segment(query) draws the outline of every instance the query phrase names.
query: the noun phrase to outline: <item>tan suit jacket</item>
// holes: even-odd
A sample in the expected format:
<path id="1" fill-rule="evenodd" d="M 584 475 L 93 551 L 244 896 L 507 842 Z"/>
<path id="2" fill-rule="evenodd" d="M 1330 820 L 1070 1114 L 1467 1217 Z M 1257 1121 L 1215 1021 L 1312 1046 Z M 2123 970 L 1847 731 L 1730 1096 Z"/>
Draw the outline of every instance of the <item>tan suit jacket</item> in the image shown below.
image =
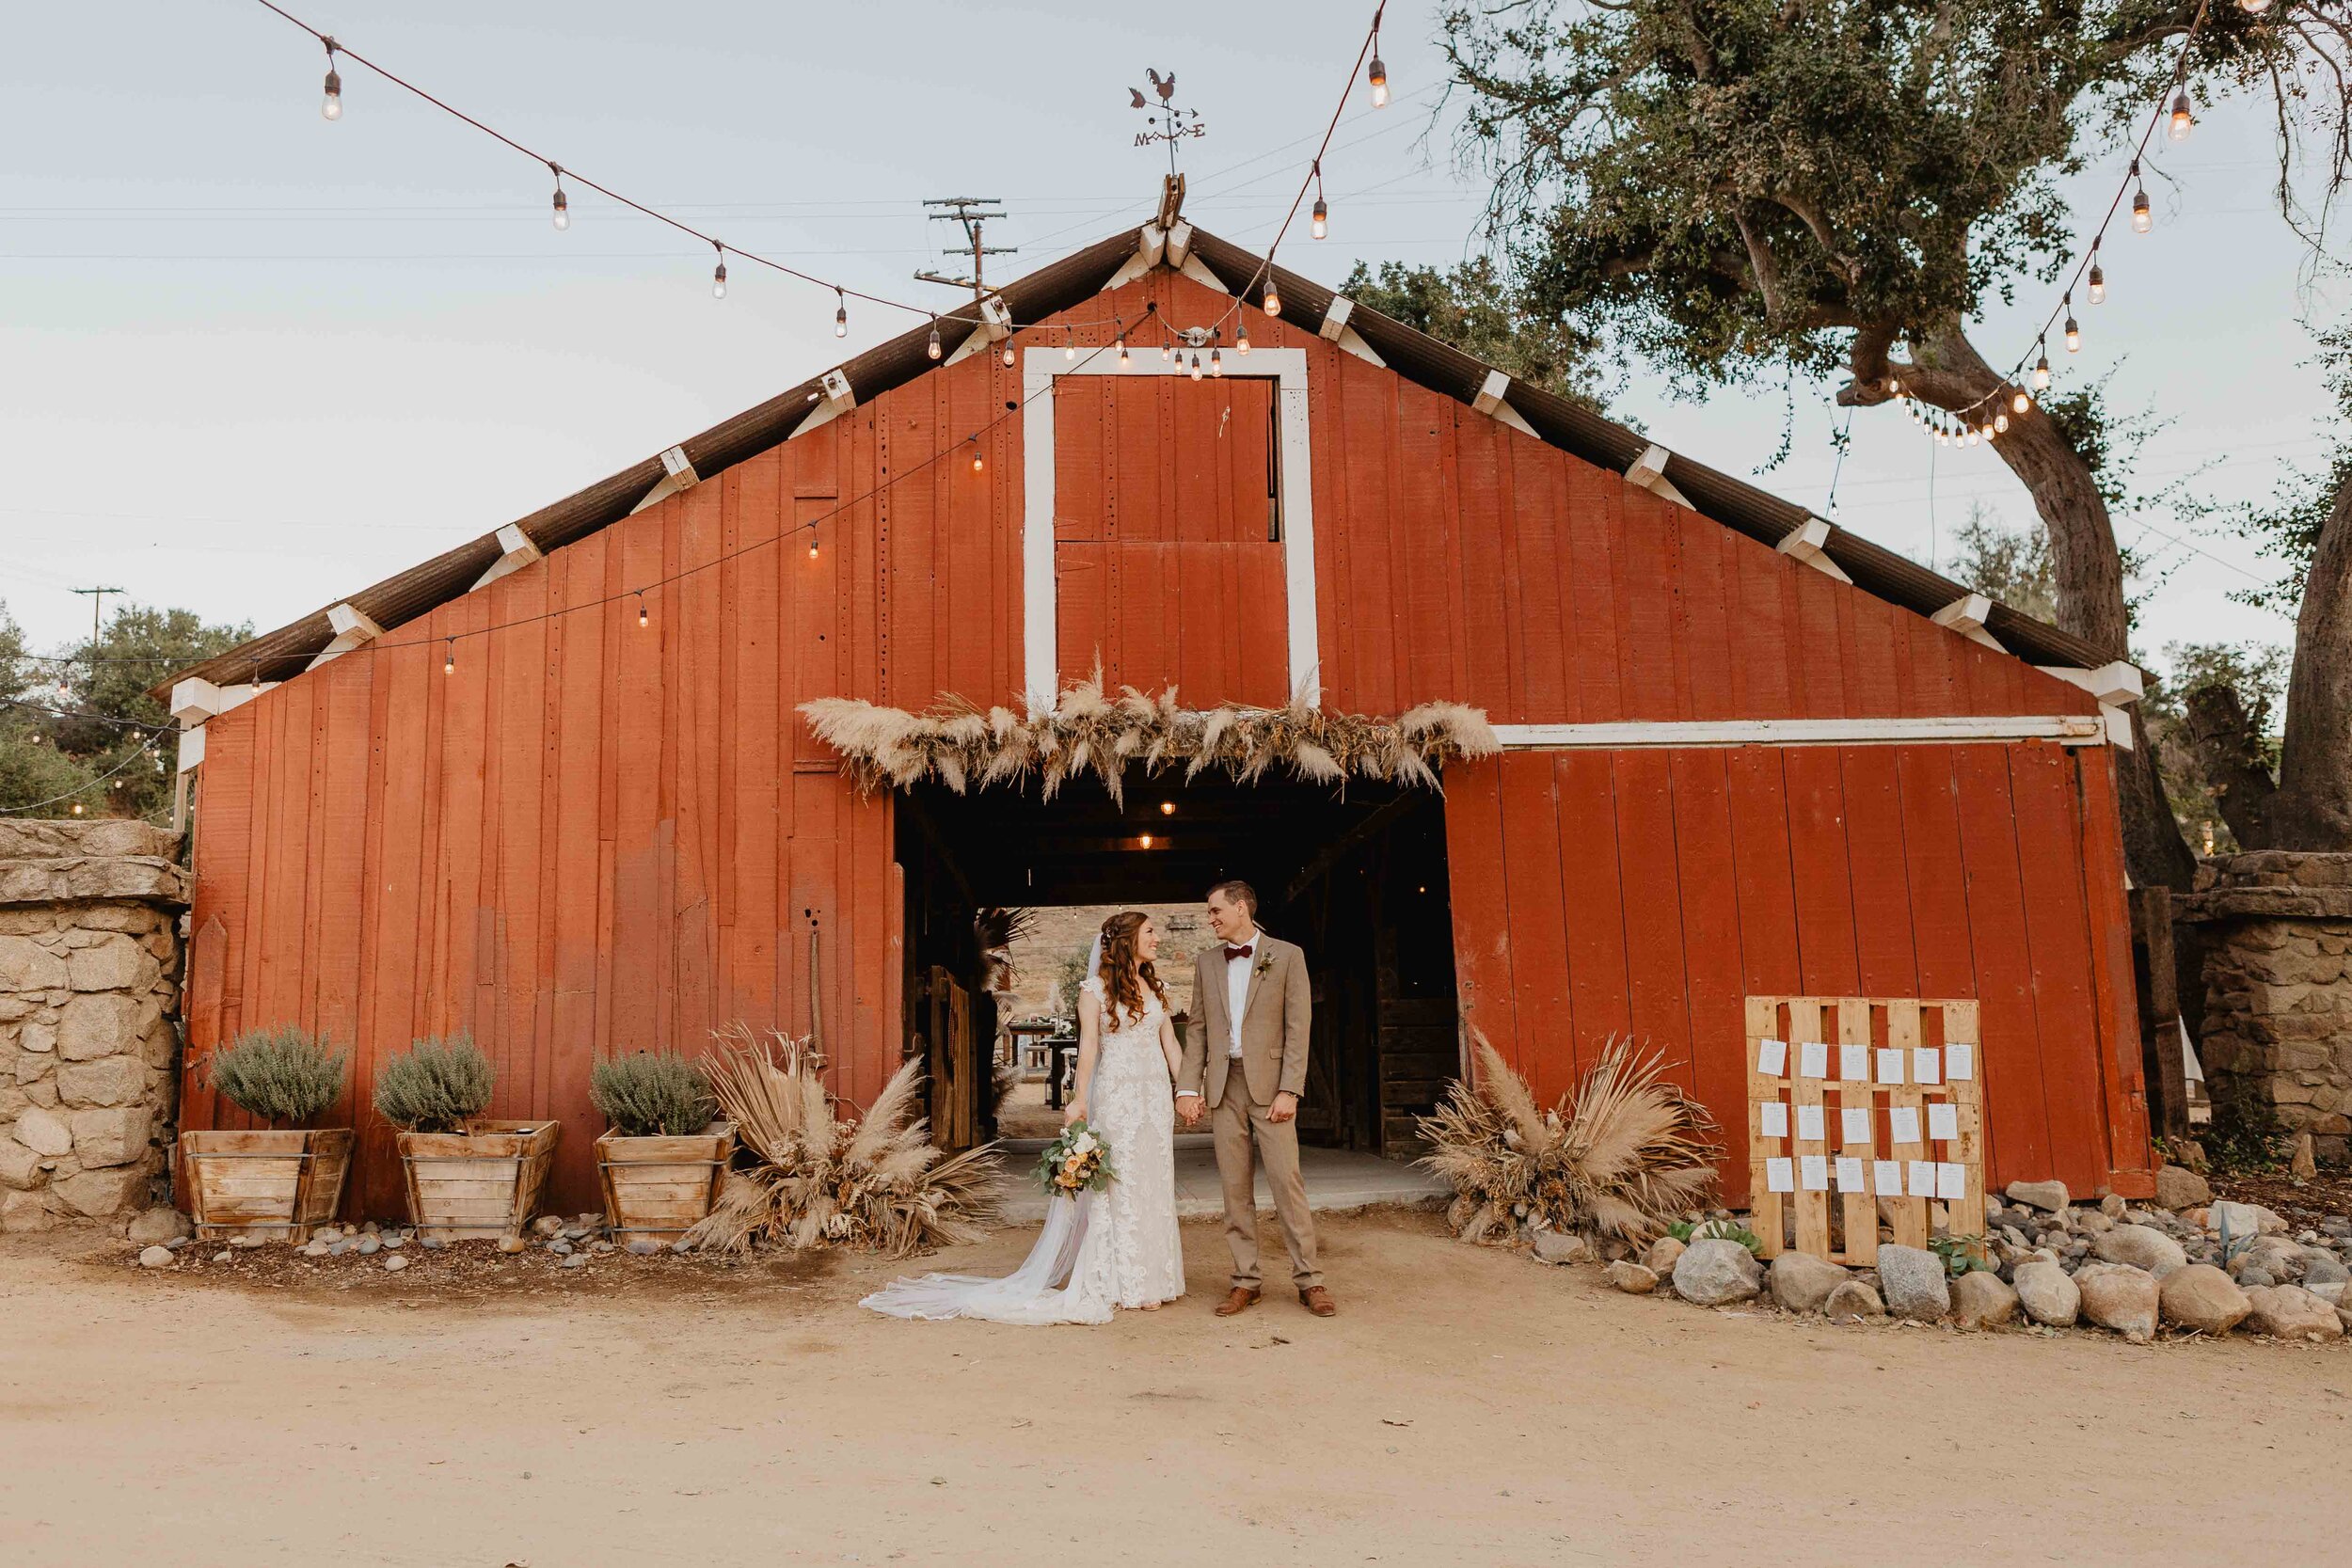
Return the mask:
<path id="1" fill-rule="evenodd" d="M 1303 1098 L 1307 1081 L 1311 1006 L 1309 974 L 1301 949 L 1260 931 L 1243 1013 L 1241 1063 L 1249 1100 L 1268 1105 L 1279 1091 Z M 1229 1053 L 1232 1031 L 1224 943 L 1219 942 L 1197 956 L 1194 999 L 1198 1022 L 1188 1028 L 1177 1083 L 1178 1091 L 1202 1092 L 1205 1079 L 1205 1104 L 1213 1109 L 1221 1103 L 1230 1075 Z"/>

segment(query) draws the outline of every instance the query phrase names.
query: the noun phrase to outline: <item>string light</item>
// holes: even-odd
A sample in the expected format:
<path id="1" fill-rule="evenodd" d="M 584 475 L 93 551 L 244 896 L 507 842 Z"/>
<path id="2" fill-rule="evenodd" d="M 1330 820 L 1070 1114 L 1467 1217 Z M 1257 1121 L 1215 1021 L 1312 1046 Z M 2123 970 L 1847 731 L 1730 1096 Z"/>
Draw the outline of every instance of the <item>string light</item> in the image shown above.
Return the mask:
<path id="1" fill-rule="evenodd" d="M 1312 166 L 1316 195 L 1311 210 L 1311 236 L 1319 241 L 1327 237 L 1327 224 L 1328 209 L 1322 183 L 1319 158 Z"/>
<path id="2" fill-rule="evenodd" d="M 1276 284 L 1269 271 L 1269 275 L 1264 285 L 1262 309 L 1270 319 L 1280 317 L 1281 305 Z"/>
<path id="3" fill-rule="evenodd" d="M 2070 293 L 2062 303 L 2062 307 L 2067 312 L 2064 323 L 2063 335 L 2068 353 L 2079 353 L 2081 345 L 2081 335 L 2079 325 L 2072 311 Z"/>
<path id="4" fill-rule="evenodd" d="M 330 66 L 325 76 L 322 108 L 323 119 L 330 122 L 341 120 L 342 112 L 341 78 L 336 67 L 337 43 L 331 36 L 322 38 Z"/>
<path id="5" fill-rule="evenodd" d="M 1171 342 L 1164 341 L 1160 348 L 1160 356 L 1164 362 L 1169 361 L 1173 355 L 1173 346 Z"/>
<path id="6" fill-rule="evenodd" d="M 71 805 L 71 814 L 76 816 L 84 816 L 85 811 L 84 802 L 76 800 Z M 1146 846 L 1148 848 L 1149 841 L 1147 834 Z"/>
<path id="7" fill-rule="evenodd" d="M 559 231 L 568 230 L 570 222 L 567 196 L 562 185 L 562 171 L 559 166 L 550 160 L 548 166 L 555 182 L 552 198 L 552 227 Z"/>
<path id="8" fill-rule="evenodd" d="M 936 315 L 933 315 L 927 343 L 927 354 L 929 358 L 934 361 L 939 360 L 943 354 L 943 346 Z"/>
<path id="9" fill-rule="evenodd" d="M 712 298 L 723 300 L 726 294 L 726 272 L 724 247 L 713 242 L 718 258 L 713 277 L 712 287 Z"/>
<path id="10" fill-rule="evenodd" d="M 2177 92 L 2170 110 L 2169 135 L 2172 142 L 2185 142 L 2190 135 L 2194 122 L 2191 103 L 2184 87 Z"/>
<path id="11" fill-rule="evenodd" d="M 1001 362 L 1007 368 L 1012 368 L 1016 362 L 1016 356 L 1014 346 L 1009 338 L 1001 352 Z"/>
<path id="12" fill-rule="evenodd" d="M 984 467 L 984 455 L 979 444 L 979 436 L 976 434 L 972 438 L 974 449 L 971 460 L 971 467 L 974 471 L 981 471 Z"/>
<path id="13" fill-rule="evenodd" d="M 810 536 L 807 551 L 808 558 L 813 561 L 818 558 L 819 550 L 818 530 L 816 522 L 812 521 L 810 528 Z"/>
<path id="14" fill-rule="evenodd" d="M 1200 360 L 1196 350 L 1190 357 L 1189 373 L 1191 380 L 1198 382 L 1202 378 L 1202 370 Z"/>
<path id="15" fill-rule="evenodd" d="M 2238 0 L 2239 8 L 2250 15 L 2261 15 L 2269 9 L 2271 0 Z"/>
<path id="16" fill-rule="evenodd" d="M 2021 416 L 2027 412 L 2031 405 L 2032 399 L 2025 390 L 2020 389 L 2015 392 L 2012 402 L 2012 411 Z"/>
<path id="17" fill-rule="evenodd" d="M 2006 434 L 2010 425 L 2010 415 L 2006 412 L 2001 412 L 1996 414 L 1994 423 L 1996 432 Z"/>
<path id="18" fill-rule="evenodd" d="M 453 675 L 455 670 L 454 648 L 455 639 L 452 637 L 445 640 L 445 649 L 444 671 L 445 675 Z"/>
<path id="19" fill-rule="evenodd" d="M 837 304 L 834 321 L 834 336 L 838 339 L 845 338 L 849 328 L 845 294 L 837 286 L 836 291 Z"/>
<path id="20" fill-rule="evenodd" d="M 1237 324 L 1236 336 L 1236 347 L 1237 355 L 1245 356 L 1250 352 L 1250 341 L 1246 318 Z"/>
<path id="21" fill-rule="evenodd" d="M 1074 343 L 1074 338 L 1071 329 L 1065 326 L 1065 361 L 1074 361 L 1077 357 Z"/>
<path id="22" fill-rule="evenodd" d="M 2041 341 L 2039 356 L 2032 372 L 2033 388 L 2037 391 L 2046 391 L 2051 385 L 2052 373 L 2046 352 L 2046 337 Z"/>
<path id="23" fill-rule="evenodd" d="M 1209 372 L 1212 376 L 1218 377 L 1222 376 L 1221 356 L 1219 351 L 1213 347 L 1209 362 Z"/>
<path id="24" fill-rule="evenodd" d="M 1122 369 L 1131 365 L 1131 357 L 1124 338 L 1122 329 L 1116 338 L 1117 361 Z"/>
<path id="25" fill-rule="evenodd" d="M 2144 233 L 2151 231 L 2153 221 L 2151 207 L 2142 182 L 2136 186 L 2132 208 L 2132 224 L 2135 231 Z M 2132 163 L 2129 175 L 2137 182 L 2139 178 L 2139 164 L 2136 158 Z"/>
<path id="26" fill-rule="evenodd" d="M 2090 304 L 2095 306 L 2103 303 L 2106 294 L 2103 270 L 2098 258 L 2100 239 L 2094 238 L 2091 247 L 2091 261 L 2088 275 L 2088 295 Z"/>
<path id="27" fill-rule="evenodd" d="M 1381 16 L 1385 9 L 1385 2 L 1376 9 L 1372 28 L 1370 49 L 1372 56 L 1367 71 L 1367 80 L 1371 89 L 1373 105 L 1375 109 L 1386 107 L 1390 98 L 1388 73 L 1378 53 L 1378 37 Z"/>
<path id="28" fill-rule="evenodd" d="M 649 626 L 649 610 L 643 589 L 636 591 L 639 601 L 637 617 L 639 627 L 644 628 Z"/>

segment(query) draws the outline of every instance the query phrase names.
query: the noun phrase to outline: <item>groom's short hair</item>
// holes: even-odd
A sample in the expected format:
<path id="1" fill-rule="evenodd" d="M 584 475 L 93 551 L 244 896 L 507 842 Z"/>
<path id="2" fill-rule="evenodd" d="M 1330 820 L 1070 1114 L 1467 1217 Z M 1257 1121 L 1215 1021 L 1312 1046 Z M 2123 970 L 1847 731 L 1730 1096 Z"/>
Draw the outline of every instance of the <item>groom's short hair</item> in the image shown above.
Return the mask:
<path id="1" fill-rule="evenodd" d="M 1242 906 L 1253 918 L 1258 911 L 1258 899 L 1253 888 L 1247 881 L 1237 879 L 1231 879 L 1215 883 L 1208 891 L 1208 896 L 1223 896 L 1228 902 Z"/>

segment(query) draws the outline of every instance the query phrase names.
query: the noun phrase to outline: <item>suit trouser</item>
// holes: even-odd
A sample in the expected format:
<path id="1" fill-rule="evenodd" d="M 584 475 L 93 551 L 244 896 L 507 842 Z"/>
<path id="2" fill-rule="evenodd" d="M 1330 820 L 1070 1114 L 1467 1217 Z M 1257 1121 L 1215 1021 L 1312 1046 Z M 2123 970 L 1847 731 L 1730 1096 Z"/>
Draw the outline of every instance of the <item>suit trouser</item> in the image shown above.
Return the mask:
<path id="1" fill-rule="evenodd" d="M 1254 1196 L 1254 1164 L 1263 1162 L 1291 1263 L 1295 1284 L 1300 1291 L 1321 1283 L 1315 1231 L 1300 1171 L 1295 1120 L 1278 1123 L 1269 1119 L 1269 1106 L 1254 1102 L 1237 1066 L 1229 1073 L 1223 1095 L 1212 1114 L 1216 1155 L 1222 1184 L 1227 1238 L 1233 1259 L 1232 1285 L 1254 1291 L 1261 1288 L 1257 1213 Z"/>

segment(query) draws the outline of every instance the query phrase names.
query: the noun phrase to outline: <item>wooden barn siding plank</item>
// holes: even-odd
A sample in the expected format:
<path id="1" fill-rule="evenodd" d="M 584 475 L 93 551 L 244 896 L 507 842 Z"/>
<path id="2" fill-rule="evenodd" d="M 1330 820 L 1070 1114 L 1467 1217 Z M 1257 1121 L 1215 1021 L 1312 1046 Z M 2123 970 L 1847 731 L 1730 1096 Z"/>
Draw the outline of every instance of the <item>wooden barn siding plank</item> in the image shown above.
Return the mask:
<path id="1" fill-rule="evenodd" d="M 1733 749 L 1725 753 L 1739 907 L 1744 995 L 1801 995 L 1805 990 L 1798 928 L 1784 751 L 1760 747 Z"/>
<path id="2" fill-rule="evenodd" d="M 1581 719 L 1575 554 L 1567 547 L 1568 515 L 1581 505 L 1597 505 L 1597 483 L 1582 492 L 1565 483 L 1567 471 L 1549 451 L 1481 416 L 1471 416 L 1490 433 L 1479 454 L 1494 463 L 1506 574 L 1502 594 L 1512 634 L 1503 646 L 1509 662 L 1503 695 L 1518 705 L 1505 711 L 1558 716 L 1563 722 Z"/>
<path id="3" fill-rule="evenodd" d="M 1608 1037 L 1633 1027 L 1626 908 L 1619 857 L 1620 832 L 1612 752 L 1574 752 L 1532 755 L 1551 764 L 1556 821 L 1530 839 L 1526 854 L 1532 878 L 1515 879 L 1511 892 L 1515 906 L 1525 892 L 1542 901 L 1547 927 L 1556 920 L 1565 927 L 1560 979 L 1565 981 L 1567 1006 L 1539 1007 L 1536 1018 L 1560 1022 L 1528 1034 L 1537 1052 L 1555 1033 L 1564 1039 L 1535 1058 L 1531 1081 L 1541 1082 L 1546 1098 L 1558 1095 L 1595 1059 Z M 1540 879 L 1544 869 L 1557 865 L 1558 876 L 1549 890 Z M 1522 856 L 1514 832 L 1511 850 L 1515 863 Z M 1549 911 L 1554 897 L 1560 901 L 1560 914 Z"/>
<path id="4" fill-rule="evenodd" d="M 500 1067 L 499 1115 L 524 1117 L 544 1101 L 538 1075 L 538 1024 L 543 993 L 538 929 L 546 911 L 540 860 L 547 726 L 546 669 L 551 625 L 546 618 L 549 564 L 542 560 L 500 579 L 489 595 L 493 623 L 503 626 L 487 639 L 494 663 L 495 714 L 491 731 L 498 782 L 487 797 L 488 853 L 492 879 L 483 915 L 491 939 L 485 972 L 479 977 L 487 1047 Z M 573 1151 L 558 1147 L 559 1164 L 570 1163 Z"/>
<path id="5" fill-rule="evenodd" d="M 680 497 L 679 562 L 687 610 L 679 629 L 678 812 L 677 854 L 672 898 L 675 923 L 672 946 L 675 975 L 670 1038 L 675 1048 L 691 1053 L 701 1051 L 713 1017 L 722 956 L 717 932 L 717 895 L 725 879 L 718 855 L 725 800 L 719 768 L 720 742 L 733 723 L 720 701 L 720 655 L 727 611 L 722 568 L 725 488 L 721 484 L 705 483 Z"/>
<path id="6" fill-rule="evenodd" d="M 1838 754 L 1835 748 L 1788 748 L 1783 758 L 1790 856 L 1804 994 L 1825 996 L 1858 995 L 1859 966 L 1848 851 L 1846 814 Z"/>
<path id="7" fill-rule="evenodd" d="M 615 607 L 590 608 L 606 594 L 612 542 L 602 531 L 556 555 L 550 596 L 568 610 L 559 623 L 554 681 L 559 698 L 553 717 L 553 799 L 547 806 L 554 884 L 548 921 L 552 944 L 546 973 L 551 986 L 547 1095 L 539 1109 L 565 1119 L 564 1145 L 587 1143 L 586 1132 L 597 1124 L 588 1094 L 593 1063 L 599 1047 L 600 944 L 607 904 L 605 843 L 598 825 L 609 759 L 611 657 L 622 610 Z M 569 1207 L 569 1163 L 558 1163 L 559 1192 Z"/>
<path id="8" fill-rule="evenodd" d="M 1721 720 L 1744 717 L 1737 704 L 1733 681 L 1733 611 L 1725 581 L 1724 553 L 1715 536 L 1724 531 L 1684 508 L 1664 507 L 1663 512 L 1677 531 L 1675 559 L 1678 575 L 1677 637 L 1677 690 L 1683 704 L 1676 717 L 1695 720 Z"/>
<path id="9" fill-rule="evenodd" d="M 1610 754 L 1616 832 L 1629 1033 L 1641 1048 L 1664 1057 L 1681 1083 L 1694 1083 L 1688 974 L 1692 967 L 1719 968 L 1729 960 L 1729 952 L 1686 949 L 1678 847 L 1679 808 L 1674 794 L 1674 759 L 1663 750 L 1617 752 Z M 1597 1034 L 1583 1039 L 1583 1048 L 1597 1053 L 1603 1040 Z"/>
<path id="10" fill-rule="evenodd" d="M 1348 576 L 1342 588 L 1359 608 L 1352 623 L 1348 685 L 1331 694 L 1335 705 L 1374 713 L 1397 712 L 1400 665 L 1396 551 L 1399 522 L 1394 501 L 1399 492 L 1399 378 L 1351 355 L 1337 357 L 1341 417 L 1347 426 L 1347 464 L 1342 516 L 1334 521 L 1349 533 Z"/>
<path id="11" fill-rule="evenodd" d="M 779 598 L 780 571 L 806 557 L 780 536 L 783 524 L 783 462 L 773 451 L 734 469 L 728 548 L 740 553 L 727 563 L 729 604 L 728 691 L 722 703 L 733 727 L 724 773 L 731 799 L 722 861 L 728 879 L 723 933 L 727 954 L 725 989 L 719 1009 L 723 1019 L 767 1020 L 775 1014 L 779 928 L 775 863 L 782 849 L 776 780 L 785 762 L 778 731 L 789 717 L 779 714 L 781 632 Z"/>
<path id="12" fill-rule="evenodd" d="M 1398 455 L 1401 508 L 1396 515 L 1398 558 L 1402 579 L 1395 621 L 1404 631 L 1397 647 L 1398 700 L 1401 706 L 1435 700 L 1452 700 L 1455 691 L 1454 650 L 1461 632 L 1454 612 L 1453 573 L 1456 570 L 1457 498 L 1447 484 L 1446 435 L 1458 404 L 1427 389 L 1399 380 Z"/>
<path id="13" fill-rule="evenodd" d="M 1502 759 L 1501 795 L 1505 928 L 1513 957 L 1517 1028 L 1509 1045 L 1495 1041 L 1511 1064 L 1534 1085 L 1539 1096 L 1553 1095 L 1575 1062 L 1571 996 L 1577 979 L 1567 927 L 1568 907 L 1563 896 L 1560 827 L 1565 812 L 1554 758 L 1541 753 L 1507 754 Z"/>
<path id="14" fill-rule="evenodd" d="M 1572 623 L 1569 649 L 1575 721 L 1603 722 L 1626 720 L 1621 681 L 1620 623 L 1616 564 L 1622 529 L 1622 480 L 1544 448 L 1546 474 L 1555 485 L 1565 478 L 1565 512 L 1559 570 L 1566 576 L 1560 603 Z M 1517 497 L 1523 507 L 1531 500 L 1523 487 Z"/>
<path id="15" fill-rule="evenodd" d="M 2092 993 L 2092 953 L 2082 870 L 2083 832 L 2072 768 L 2060 748 L 2038 743 L 2007 748 L 2041 1050 L 2034 1065 L 2045 1086 L 2055 1174 L 2074 1190 L 2089 1193 L 2106 1183 L 2111 1169 L 2106 1138 L 2109 1114 L 2101 1049 L 2101 1022 Z"/>
<path id="16" fill-rule="evenodd" d="M 2092 942 L 2092 973 L 2099 1011 L 2102 1073 L 2107 1086 L 2105 1156 L 2111 1186 L 2127 1197 L 2152 1196 L 2154 1189 L 2141 1039 L 2132 966 L 2114 753 L 2105 748 L 2081 748 L 2068 753 L 2080 788 L 2081 867 Z"/>
<path id="17" fill-rule="evenodd" d="M 1742 1113 L 1748 1084 L 1744 1049 L 1744 945 L 1740 926 L 1740 879 L 1734 843 L 1728 777 L 1729 752 L 1719 750 L 1678 750 L 1669 753 L 1675 820 L 1675 848 L 1689 1016 L 1687 1086 L 1715 1113 L 1726 1148 L 1724 1170 L 1729 1173 L 1746 1169 L 1747 1119 Z"/>
<path id="18" fill-rule="evenodd" d="M 1511 909 L 1502 784 L 1507 757 L 1449 765 L 1444 776 L 1449 895 L 1453 917 L 1458 1009 L 1464 1030 L 1480 1032 L 1508 1062 L 1518 1060 L 1518 1001 L 1510 926 Z"/>
<path id="19" fill-rule="evenodd" d="M 204 1083 L 203 1065 L 210 1053 L 241 1028 L 245 956 L 253 942 L 250 879 L 254 850 L 256 713 L 251 704 L 213 720 L 206 727 L 206 760 L 197 777 L 199 824 L 194 838 L 193 927 L 199 931 L 217 920 L 216 933 L 200 947 L 192 945 L 187 984 L 190 999 L 182 1087 L 183 1125 L 200 1128 L 221 1126 L 221 1103 Z"/>
<path id="20" fill-rule="evenodd" d="M 674 595 L 648 593 L 642 601 L 649 625 L 637 625 L 640 605 L 632 588 L 659 579 L 662 575 L 662 508 L 638 514 L 607 532 L 613 537 L 613 580 L 622 586 L 621 625 L 612 648 L 616 656 L 609 710 L 615 741 L 612 764 L 614 784 L 611 927 L 606 947 L 610 1029 L 600 1029 L 600 1045 L 620 1053 L 657 1046 L 660 957 L 667 948 L 658 834 L 661 819 L 659 775 L 662 762 L 667 692 L 663 682 L 660 627 L 676 613 Z"/>
<path id="21" fill-rule="evenodd" d="M 1729 681 L 1736 713 L 1746 718 L 1775 719 L 1796 717 L 1798 710 L 1792 680 L 1793 658 L 1788 610 L 1790 582 L 1774 554 L 1756 543 L 1720 529 L 1720 547 L 1724 565 L 1725 597 L 1732 622 Z"/>
<path id="22" fill-rule="evenodd" d="M 2050 1116 L 2042 1069 L 2043 1037 L 2039 1025 L 2017 829 L 2005 747 L 1986 745 L 1951 748 L 1963 859 L 1965 869 L 1969 927 L 1976 961 L 1985 1079 L 1994 1091 L 1987 1096 L 1988 1132 L 1999 1168 L 2011 1173 L 2030 1172 L 2036 1180 L 2059 1173 L 2054 1163 Z"/>
<path id="23" fill-rule="evenodd" d="M 373 705 L 373 660 L 362 655 L 340 658 L 322 670 L 325 717 L 319 760 L 323 787 L 319 839 L 313 1024 L 338 1049 L 356 1057 L 361 1028 L 361 1006 L 373 854 L 371 718 Z M 353 1112 L 348 1090 L 339 1110 L 346 1117 Z"/>
<path id="24" fill-rule="evenodd" d="M 1621 484 L 1613 497 L 1613 595 L 1617 605 L 1620 632 L 1618 673 L 1621 711 L 1625 718 L 1667 720 L 1689 717 L 1687 665 L 1677 672 L 1679 579 L 1674 531 L 1661 514 L 1670 503 Z"/>
<path id="25" fill-rule="evenodd" d="M 1850 884 L 1853 912 L 1859 995 L 1909 997 L 1928 995 L 1919 990 L 1905 841 L 1905 819 L 1899 789 L 1897 748 L 1855 747 L 1837 749 L 1846 815 Z"/>

